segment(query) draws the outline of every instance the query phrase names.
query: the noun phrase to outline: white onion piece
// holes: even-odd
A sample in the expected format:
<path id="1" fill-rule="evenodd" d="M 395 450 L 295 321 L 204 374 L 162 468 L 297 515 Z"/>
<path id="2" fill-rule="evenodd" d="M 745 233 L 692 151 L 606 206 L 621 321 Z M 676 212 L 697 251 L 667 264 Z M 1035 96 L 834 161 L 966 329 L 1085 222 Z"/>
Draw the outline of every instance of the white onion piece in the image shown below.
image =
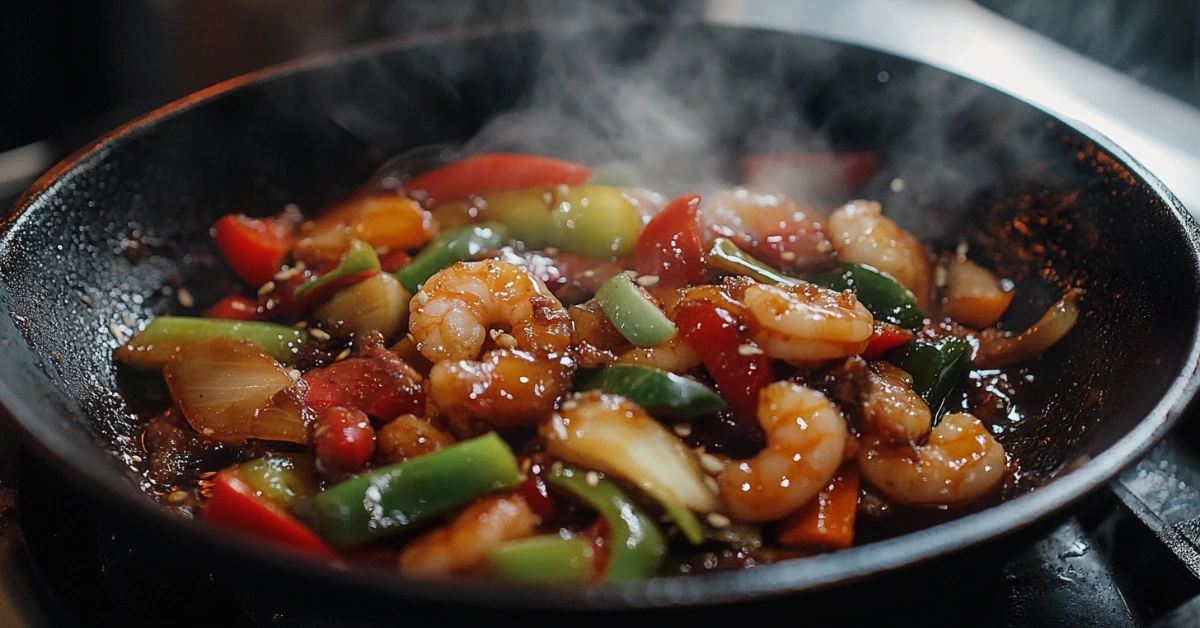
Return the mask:
<path id="1" fill-rule="evenodd" d="M 204 343 L 182 346 L 168 361 L 164 369 L 164 376 L 174 401 L 192 427 L 198 432 L 216 440 L 237 441 L 252 438 L 307 444 L 310 439 L 310 427 L 305 419 L 303 380 L 294 381 L 280 364 L 248 343 L 234 339 L 220 338 Z"/>
<path id="2" fill-rule="evenodd" d="M 551 456 L 582 467 L 598 471 L 629 481 L 657 498 L 673 501 L 696 512 L 711 512 L 717 508 L 716 494 L 704 483 L 704 475 L 692 451 L 676 436 L 634 404 L 619 396 L 590 392 L 564 402 L 561 409 L 540 425 L 539 433 Z"/>
<path id="3" fill-rule="evenodd" d="M 379 330 L 387 341 L 394 339 L 407 325 L 411 295 L 391 273 L 381 273 L 339 291 L 324 304 L 314 311 L 315 316 L 324 323 L 326 328 L 340 334 L 352 334 L 361 337 L 373 330 Z"/>
<path id="4" fill-rule="evenodd" d="M 947 275 L 947 284 L 943 299 L 942 314 L 963 325 L 977 329 L 990 327 L 998 322 L 1009 306 L 1015 293 L 1010 289 L 1006 290 L 1002 282 L 990 271 L 963 257 L 952 260 L 946 267 Z"/>
<path id="5" fill-rule="evenodd" d="M 1024 332 L 1018 335 L 983 334 L 980 338 L 980 345 L 973 362 L 975 366 L 986 368 L 994 368 L 1006 366 L 1036 357 L 1056 343 L 1072 329 L 1078 319 L 1080 312 L 1076 302 L 1082 291 L 1073 289 L 1061 300 L 1056 303 L 1035 323 Z"/>

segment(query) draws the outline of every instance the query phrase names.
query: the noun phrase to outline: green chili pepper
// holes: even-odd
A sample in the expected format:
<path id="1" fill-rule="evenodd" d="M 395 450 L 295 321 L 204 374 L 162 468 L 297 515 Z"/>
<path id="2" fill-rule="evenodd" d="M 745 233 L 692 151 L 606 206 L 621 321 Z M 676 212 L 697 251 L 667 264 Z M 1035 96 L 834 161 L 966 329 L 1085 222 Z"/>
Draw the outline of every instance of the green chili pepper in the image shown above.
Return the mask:
<path id="1" fill-rule="evenodd" d="M 676 334 L 676 327 L 650 299 L 648 295 L 625 274 L 618 274 L 604 283 L 596 294 L 596 301 L 620 333 L 633 344 L 640 347 L 649 347 L 671 340 Z"/>
<path id="2" fill-rule="evenodd" d="M 503 224 L 488 222 L 469 226 L 440 235 L 406 265 L 394 274 L 409 292 L 414 293 L 434 274 L 460 261 L 471 261 L 484 250 L 498 248 L 508 238 L 508 230 Z"/>
<path id="3" fill-rule="evenodd" d="M 655 575 L 661 566 L 666 550 L 664 537 L 651 518 L 629 499 L 627 495 L 610 480 L 600 477 L 598 482 L 589 483 L 587 477 L 588 473 L 576 468 L 564 467 L 560 469 L 556 467 L 545 478 L 549 485 L 574 497 L 597 511 L 607 525 L 609 536 L 606 540 L 609 553 L 608 569 L 604 579 L 611 582 L 643 579 Z"/>
<path id="4" fill-rule="evenodd" d="M 761 283 L 791 287 L 803 285 L 805 281 L 785 275 L 756 259 L 743 251 L 731 241 L 725 238 L 718 237 L 714 239 L 708 255 L 709 263 L 718 269 L 730 273 L 747 276 Z"/>
<path id="5" fill-rule="evenodd" d="M 591 581 L 595 570 L 594 549 L 588 540 L 581 538 L 564 538 L 558 535 L 545 535 L 505 542 L 499 545 L 489 553 L 487 563 L 492 574 L 502 580 L 550 585 L 567 584 L 585 584 Z"/>
<path id="6" fill-rule="evenodd" d="M 368 472 L 334 486 L 316 495 L 298 508 L 298 513 L 325 539 L 338 546 L 355 545 L 394 533 L 456 509 L 492 492 L 516 488 L 523 479 L 511 449 L 494 432 L 440 450 Z"/>
<path id="7" fill-rule="evenodd" d="M 267 456 L 244 463 L 234 468 L 235 475 L 247 483 L 262 497 L 289 509 L 305 498 L 317 492 L 318 486 L 313 459 L 307 456 L 283 454 Z"/>
<path id="8" fill-rule="evenodd" d="M 691 419 L 715 412 L 728 406 L 722 397 L 705 385 L 688 378 L 644 365 L 628 364 L 616 364 L 580 377 L 576 387 L 580 390 L 599 389 L 606 393 L 620 395 L 629 399 L 652 414 Z"/>
<path id="9" fill-rule="evenodd" d="M 373 247 L 363 241 L 355 240 L 336 268 L 314 280 L 300 286 L 293 292 L 293 299 L 300 300 L 313 291 L 326 287 L 335 282 L 348 279 L 355 276 L 379 271 L 381 266 Z"/>
<path id="10" fill-rule="evenodd" d="M 132 366 L 145 369 L 161 369 L 180 346 L 205 342 L 218 338 L 229 338 L 247 341 L 286 365 L 293 362 L 300 347 L 309 341 L 308 333 L 289 326 L 271 323 L 190 317 L 162 316 L 153 320 L 127 343 L 114 351 L 115 358 Z"/>
<path id="11" fill-rule="evenodd" d="M 929 407 L 935 419 L 941 416 L 944 403 L 953 390 L 962 384 L 970 369 L 972 346 L 965 340 L 955 337 L 946 337 L 931 343 L 915 339 L 886 354 L 886 359 L 912 376 L 914 391 L 921 395 Z"/>
<path id="12" fill-rule="evenodd" d="M 915 295 L 893 278 L 868 265 L 842 263 L 834 270 L 805 277 L 808 282 L 838 291 L 850 289 L 876 319 L 881 320 L 912 330 L 918 329 L 924 324 L 924 316 L 919 307 Z"/>

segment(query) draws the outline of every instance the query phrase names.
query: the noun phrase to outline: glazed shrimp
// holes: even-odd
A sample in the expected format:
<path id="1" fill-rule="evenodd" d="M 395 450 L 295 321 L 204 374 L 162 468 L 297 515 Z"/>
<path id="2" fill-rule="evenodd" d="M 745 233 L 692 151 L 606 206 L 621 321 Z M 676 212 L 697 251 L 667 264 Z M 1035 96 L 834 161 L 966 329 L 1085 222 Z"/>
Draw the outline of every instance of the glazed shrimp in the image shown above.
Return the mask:
<path id="1" fill-rule="evenodd" d="M 834 248 L 820 222 L 815 219 L 816 210 L 785 196 L 740 187 L 718 192 L 705 198 L 702 211 L 706 223 L 714 234 L 729 238 L 776 268 L 797 272 L 817 270 L 832 266 L 834 261 Z"/>
<path id="2" fill-rule="evenodd" d="M 880 203 L 862 200 L 849 202 L 833 212 L 829 219 L 829 230 L 840 261 L 869 265 L 890 275 L 914 293 L 922 310 L 927 308 L 933 286 L 931 257 L 919 241 L 889 218 L 883 216 Z"/>
<path id="3" fill-rule="evenodd" d="M 897 503 L 912 505 L 957 505 L 972 501 L 987 493 L 1000 483 L 1005 473 L 1006 457 L 1004 450 L 978 419 L 967 413 L 947 414 L 931 433 L 925 445 L 895 444 L 877 436 L 868 436 L 859 451 L 858 462 L 863 478 Z"/>
<path id="4" fill-rule="evenodd" d="M 818 362 L 861 354 L 866 348 L 873 331 L 873 316 L 850 292 L 840 293 L 809 284 L 791 288 L 760 284 L 753 284 L 746 288 L 740 299 L 757 323 L 751 330 L 751 337 L 770 357 L 783 360 L 798 366 L 808 366 Z"/>
<path id="5" fill-rule="evenodd" d="M 767 436 L 767 446 L 752 459 L 729 462 L 716 478 L 720 495 L 730 516 L 740 521 L 770 521 L 784 517 L 806 503 L 828 484 L 842 462 L 849 437 L 846 423 L 838 408 L 819 391 L 788 381 L 780 381 L 765 387 L 760 394 L 758 418 Z"/>
<path id="6" fill-rule="evenodd" d="M 525 500 L 516 493 L 490 497 L 469 507 L 451 522 L 424 535 L 406 546 L 398 561 L 400 571 L 405 575 L 428 577 L 446 576 L 470 571 L 482 565 L 491 549 L 503 542 L 531 536 L 537 524 L 537 517 Z"/>
<path id="7" fill-rule="evenodd" d="M 553 297 L 543 282 L 522 268 L 500 260 L 485 260 L 477 262 L 460 262 L 436 274 L 428 280 L 411 301 L 409 330 L 419 351 L 433 363 L 449 360 L 468 360 L 478 358 L 491 329 L 500 329 L 510 333 L 515 340 L 517 348 L 540 355 L 563 354 L 571 342 L 571 321 L 561 303 Z"/>
<path id="8" fill-rule="evenodd" d="M 899 443 L 916 443 L 928 433 L 932 424 L 931 412 L 922 398 L 912 389 L 911 380 L 904 371 L 886 362 L 873 362 L 868 377 L 868 389 L 864 403 L 863 428 L 865 432 L 884 440 L 890 440 Z"/>
<path id="9" fill-rule="evenodd" d="M 498 427 L 533 425 L 556 408 L 558 400 L 570 391 L 576 364 L 568 357 L 540 358 L 524 351 L 500 349 L 488 353 L 482 360 L 447 361 L 434 364 L 427 381 L 430 401 L 452 421 L 476 420 Z"/>
<path id="10" fill-rule="evenodd" d="M 671 340 L 651 347 L 636 347 L 627 351 L 617 358 L 616 363 L 640 364 L 674 373 L 683 373 L 697 367 L 701 364 L 701 359 L 696 350 L 677 336 Z"/>

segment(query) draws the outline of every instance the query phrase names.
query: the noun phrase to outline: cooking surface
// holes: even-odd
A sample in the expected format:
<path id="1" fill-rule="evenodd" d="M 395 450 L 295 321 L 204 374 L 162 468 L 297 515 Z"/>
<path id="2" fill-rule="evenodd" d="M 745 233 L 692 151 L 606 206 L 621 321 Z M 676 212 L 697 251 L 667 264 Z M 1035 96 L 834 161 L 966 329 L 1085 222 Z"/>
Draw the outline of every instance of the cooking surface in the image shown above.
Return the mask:
<path id="1" fill-rule="evenodd" d="M 969 564 L 970 579 L 955 570 L 947 580 L 900 577 L 879 588 L 877 604 L 840 604 L 830 620 L 879 620 L 881 611 L 928 625 L 1028 626 L 1037 625 L 1184 626 L 1200 618 L 1200 582 L 1190 570 L 1200 569 L 1196 547 L 1200 544 L 1200 493 L 1191 490 L 1190 476 L 1200 475 L 1200 467 L 1188 453 L 1197 440 L 1184 433 L 1077 510 L 1067 522 L 1017 557 L 978 557 Z M 191 566 L 149 555 L 127 533 L 94 516 L 85 498 L 62 486 L 49 470 L 11 451 L 11 441 L 0 438 L 0 626 L 180 625 L 277 626 L 325 625 L 321 617 L 298 616 L 239 595 L 232 587 Z M 1200 118 L 1194 110 L 965 2 L 954 0 L 912 0 L 946 9 L 936 16 L 898 9 L 898 3 L 868 0 L 816 12 L 814 3 L 712 2 L 714 14 L 721 21 L 830 34 L 908 55 L 973 76 L 1078 118 L 1110 135 L 1153 170 L 1191 207 L 1200 207 L 1200 186 L 1189 180 L 1200 160 L 1187 152 L 1200 138 Z M 708 622 L 738 621 L 748 612 L 795 611 L 794 602 L 785 601 L 693 614 Z M 1021 50 L 1018 73 L 996 61 L 998 50 Z M 938 19 L 939 23 L 897 28 L 898 20 Z M 905 37 L 932 27 L 947 37 Z M 931 594 L 953 584 L 954 596 Z"/>

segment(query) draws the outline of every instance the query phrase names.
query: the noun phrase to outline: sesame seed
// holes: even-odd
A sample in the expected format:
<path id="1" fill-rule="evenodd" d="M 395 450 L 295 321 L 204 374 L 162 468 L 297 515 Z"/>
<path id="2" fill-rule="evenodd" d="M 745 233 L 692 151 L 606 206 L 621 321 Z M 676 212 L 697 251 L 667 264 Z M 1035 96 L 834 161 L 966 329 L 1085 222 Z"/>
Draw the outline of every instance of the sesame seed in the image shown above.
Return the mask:
<path id="1" fill-rule="evenodd" d="M 638 284 L 644 287 L 651 287 L 657 284 L 660 280 L 658 276 L 650 275 L 644 275 L 637 278 L 636 281 Z"/>
<path id="2" fill-rule="evenodd" d="M 532 465 L 532 461 L 529 457 L 522 460 L 521 471 L 524 473 L 528 473 L 531 469 Z"/>
<path id="3" fill-rule="evenodd" d="M 110 322 L 106 325 L 110 333 L 118 342 L 123 343 L 126 341 L 126 337 L 120 329 L 115 323 Z"/>
<path id="4" fill-rule="evenodd" d="M 893 193 L 899 193 L 903 191 L 906 187 L 906 183 L 903 179 L 899 178 L 894 178 L 890 183 L 889 187 Z"/>
<path id="5" fill-rule="evenodd" d="M 575 410 L 579 408 L 579 403 L 573 400 L 569 400 L 561 403 L 560 409 L 564 411 L 571 411 Z"/>
<path id="6" fill-rule="evenodd" d="M 303 329 L 307 328 L 308 324 L 307 321 L 302 320 L 295 323 L 293 327 L 297 329 Z"/>
<path id="7" fill-rule="evenodd" d="M 293 267 L 283 270 L 282 270 L 274 275 L 274 280 L 279 281 L 285 281 L 299 274 L 300 272 L 297 268 Z"/>
<path id="8" fill-rule="evenodd" d="M 215 430 L 211 428 L 204 428 L 202 431 L 203 434 L 207 436 L 211 436 L 215 434 Z"/>
<path id="9" fill-rule="evenodd" d="M 935 274 L 935 286 L 939 288 L 945 287 L 948 283 L 948 270 L 943 266 L 939 265 L 934 268 Z"/>
<path id="10" fill-rule="evenodd" d="M 967 242 L 964 241 L 959 243 L 956 247 L 956 255 L 960 258 L 965 258 L 969 250 L 969 246 Z"/>
<path id="11" fill-rule="evenodd" d="M 494 342 L 501 334 L 505 333 L 503 330 L 494 328 L 489 330 L 489 335 Z"/>
<path id="12" fill-rule="evenodd" d="M 732 522 L 729 518 L 718 513 L 709 513 L 706 517 L 707 522 L 712 526 L 716 528 L 724 528 L 729 526 Z"/>
<path id="13" fill-rule="evenodd" d="M 546 247 L 542 252 L 547 256 L 554 256 L 559 254 L 559 249 L 554 247 Z"/>
<path id="14" fill-rule="evenodd" d="M 244 302 L 235 300 L 230 302 L 230 307 L 235 310 L 240 311 L 248 311 L 249 308 L 247 306 Z"/>
<path id="15" fill-rule="evenodd" d="M 620 273 L 632 279 L 636 279 L 638 276 L 637 272 L 633 270 L 626 270 Z"/>
<path id="16" fill-rule="evenodd" d="M 330 339 L 330 335 L 321 329 L 317 328 L 313 328 L 309 333 L 315 338 L 321 341 L 326 341 Z"/>
<path id="17" fill-rule="evenodd" d="M 588 486 L 595 488 L 599 483 L 600 478 L 596 471 L 588 471 L 585 477 L 585 480 Z"/>
<path id="18" fill-rule="evenodd" d="M 517 346 L 517 342 L 514 337 L 506 333 L 503 333 L 495 338 L 495 342 L 496 346 L 505 349 L 515 349 Z"/>
<path id="19" fill-rule="evenodd" d="M 195 300 L 192 294 L 185 288 L 180 288 L 176 294 L 178 303 L 184 307 L 189 308 L 193 307 L 195 304 Z"/>
<path id="20" fill-rule="evenodd" d="M 704 476 L 703 480 L 706 486 L 714 493 L 719 493 L 719 486 L 714 478 L 710 476 Z"/>
<path id="21" fill-rule="evenodd" d="M 175 490 L 167 495 L 166 500 L 170 504 L 175 505 L 179 505 L 188 501 L 189 496 L 187 492 L 182 490 Z"/>
<path id="22" fill-rule="evenodd" d="M 264 305 L 264 309 L 268 310 L 273 309 L 277 305 L 277 301 L 273 298 L 268 298 Z"/>
<path id="23" fill-rule="evenodd" d="M 763 355 L 765 352 L 761 348 L 751 345 L 740 345 L 738 348 L 738 355 L 744 356 Z"/>
<path id="24" fill-rule="evenodd" d="M 265 295 L 269 293 L 275 289 L 275 284 L 273 281 L 269 281 L 264 284 L 258 289 L 257 294 L 261 296 Z"/>
<path id="25" fill-rule="evenodd" d="M 120 317 L 123 323 L 128 327 L 132 328 L 136 326 L 136 321 L 126 313 L 121 313 Z"/>
<path id="26" fill-rule="evenodd" d="M 790 262 L 796 260 L 796 253 L 789 251 L 785 251 L 780 254 L 781 260 Z"/>
<path id="27" fill-rule="evenodd" d="M 551 472 L 557 474 L 562 472 L 564 467 L 560 461 L 555 461 L 551 466 Z"/>
<path id="28" fill-rule="evenodd" d="M 335 357 L 335 362 L 341 361 L 347 359 L 351 354 L 351 350 L 348 346 Z"/>
<path id="29" fill-rule="evenodd" d="M 139 455 L 131 455 L 130 458 L 133 462 L 138 463 L 139 463 L 143 462 L 143 458 Z"/>
<path id="30" fill-rule="evenodd" d="M 829 252 L 833 247 L 832 243 L 827 240 L 820 240 L 815 247 L 817 251 L 822 253 Z"/>
<path id="31" fill-rule="evenodd" d="M 595 276 L 595 270 L 585 270 L 579 274 L 579 278 L 590 278 Z"/>
<path id="32" fill-rule="evenodd" d="M 707 453 L 699 453 L 698 457 L 701 467 L 706 471 L 713 474 L 719 473 L 724 470 L 725 464 L 720 458 Z"/>
<path id="33" fill-rule="evenodd" d="M 288 370 L 288 375 L 290 379 L 294 381 L 298 381 L 302 376 L 301 372 L 297 369 L 292 369 Z"/>
<path id="34" fill-rule="evenodd" d="M 673 426 L 673 431 L 679 436 L 683 438 L 690 436 L 692 432 L 692 428 L 690 424 L 684 423 L 678 423 Z"/>

